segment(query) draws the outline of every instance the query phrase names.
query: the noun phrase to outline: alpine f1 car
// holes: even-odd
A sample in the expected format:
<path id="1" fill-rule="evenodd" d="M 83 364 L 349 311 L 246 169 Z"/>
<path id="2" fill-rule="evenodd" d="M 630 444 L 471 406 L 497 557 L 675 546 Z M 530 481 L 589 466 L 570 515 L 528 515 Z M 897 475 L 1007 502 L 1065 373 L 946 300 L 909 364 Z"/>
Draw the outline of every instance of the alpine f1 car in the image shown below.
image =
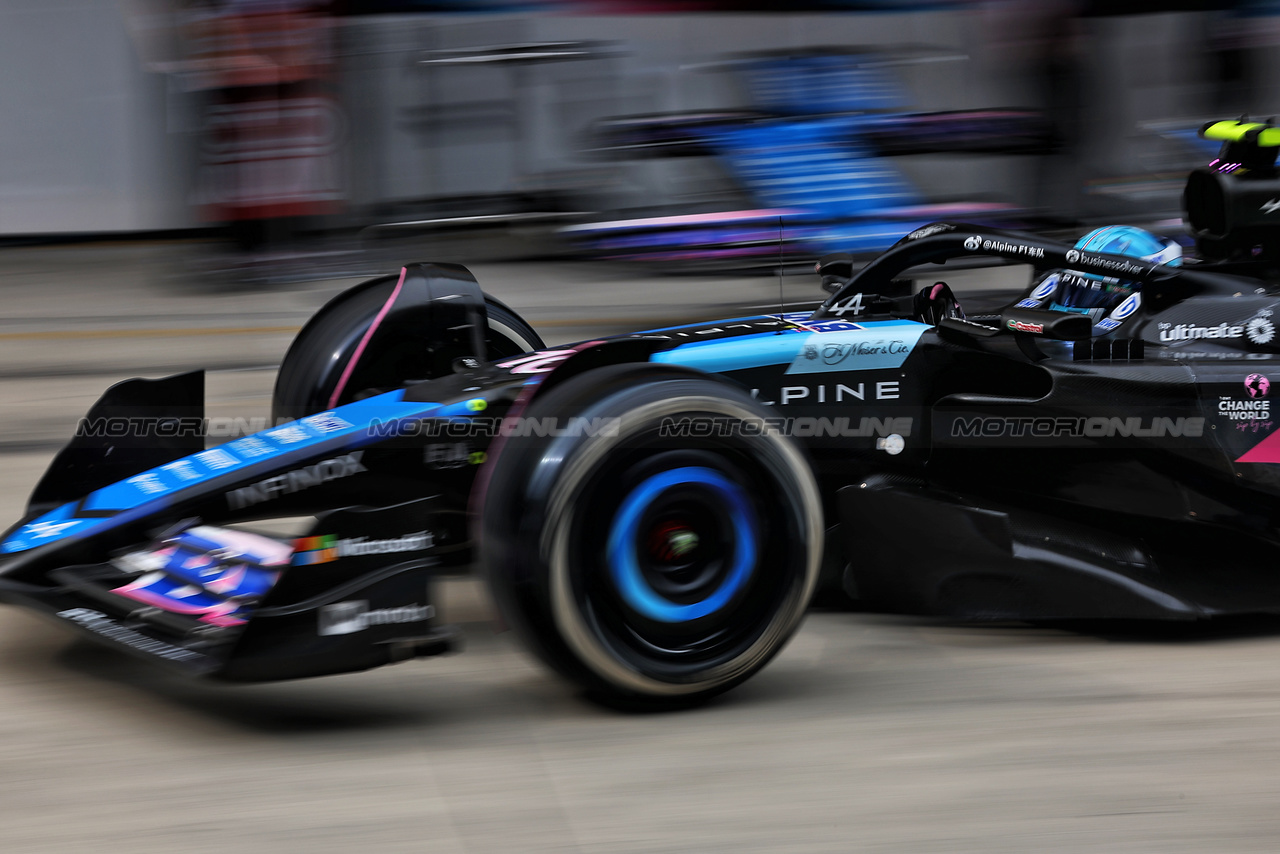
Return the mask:
<path id="1" fill-rule="evenodd" d="M 1192 174 L 1186 194 L 1200 261 L 1137 229 L 1102 229 L 1075 246 L 950 222 L 918 229 L 856 273 L 848 257 L 826 257 L 818 270 L 834 294 L 814 313 L 783 313 L 647 331 L 548 349 L 515 313 L 483 294 L 464 267 L 421 263 L 359 285 L 330 301 L 300 332 L 281 367 L 273 397 L 278 426 L 214 447 L 204 447 L 201 373 L 121 383 L 105 393 L 34 490 L 26 516 L 3 536 L 0 594 L 101 641 L 194 674 L 228 680 L 271 680 L 355 670 L 449 650 L 455 638 L 436 616 L 431 583 L 443 567 L 479 558 L 504 618 L 546 662 L 610 703 L 667 705 L 694 702 L 736 685 L 766 664 L 795 630 L 824 571 L 869 608 L 959 616 L 1037 619 L 1097 617 L 1187 619 L 1280 609 L 1274 566 L 1280 554 L 1280 441 L 1268 398 L 1279 348 L 1275 333 L 1280 234 L 1270 223 L 1280 190 L 1273 166 L 1280 130 L 1227 123 L 1207 131 L 1226 139 L 1223 161 Z M 1035 268 L 1029 289 L 999 315 L 965 317 L 942 281 L 913 293 L 903 282 L 931 264 L 982 256 Z M 254 519 L 314 516 L 306 536 L 286 542 L 252 530 Z"/>

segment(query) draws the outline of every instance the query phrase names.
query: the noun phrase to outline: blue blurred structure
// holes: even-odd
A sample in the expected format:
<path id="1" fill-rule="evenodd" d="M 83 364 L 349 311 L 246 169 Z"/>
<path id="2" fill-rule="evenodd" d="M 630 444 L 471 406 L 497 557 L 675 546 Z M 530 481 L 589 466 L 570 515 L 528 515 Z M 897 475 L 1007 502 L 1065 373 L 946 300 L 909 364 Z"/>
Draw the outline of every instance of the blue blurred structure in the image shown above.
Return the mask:
<path id="1" fill-rule="evenodd" d="M 738 70 L 748 85 L 754 110 L 618 117 L 596 123 L 589 151 L 610 158 L 713 156 L 752 202 L 749 209 L 626 218 L 567 227 L 563 232 L 585 253 L 609 258 L 666 262 L 715 261 L 749 265 L 776 261 L 782 244 L 789 254 L 810 257 L 836 250 L 858 254 L 880 251 L 911 230 L 938 219 L 968 220 L 1001 225 L 1026 225 L 1026 214 L 1007 204 L 986 199 L 934 204 L 885 158 L 897 155 L 933 153 L 1042 153 L 1052 148 L 1052 130 L 1039 114 L 1025 110 L 988 110 L 921 113 L 904 112 L 909 100 L 892 69 L 907 62 L 946 61 L 963 57 L 934 49 L 809 48 L 804 50 L 754 53 L 713 65 Z"/>

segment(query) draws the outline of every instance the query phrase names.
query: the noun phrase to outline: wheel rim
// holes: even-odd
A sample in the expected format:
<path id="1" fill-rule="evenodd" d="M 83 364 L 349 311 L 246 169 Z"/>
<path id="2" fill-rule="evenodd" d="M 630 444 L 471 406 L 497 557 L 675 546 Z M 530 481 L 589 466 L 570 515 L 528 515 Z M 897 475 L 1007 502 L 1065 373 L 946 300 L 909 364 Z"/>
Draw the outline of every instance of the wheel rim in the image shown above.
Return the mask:
<path id="1" fill-rule="evenodd" d="M 576 610 L 608 654 L 631 669 L 674 683 L 692 681 L 740 659 L 766 632 L 777 609 L 795 583 L 782 546 L 794 533 L 784 521 L 785 507 L 761 497 L 777 493 L 767 472 L 732 442 L 713 450 L 672 448 L 667 441 L 643 435 L 629 437 L 626 451 L 601 464 L 582 486 L 582 509 L 573 522 L 566 563 Z"/>
<path id="2" fill-rule="evenodd" d="M 755 515 L 744 489 L 717 470 L 703 466 L 681 466 L 648 476 L 622 500 L 609 531 L 606 549 L 608 570 L 624 604 L 649 620 L 662 623 L 684 623 L 710 616 L 726 606 L 744 587 L 754 570 L 759 550 L 755 532 Z"/>
<path id="3" fill-rule="evenodd" d="M 603 514 L 580 516 L 579 508 L 592 504 L 593 487 L 618 473 L 605 471 L 623 449 L 631 449 L 632 463 L 680 446 L 653 441 L 658 425 L 665 416 L 707 415 L 741 419 L 758 417 L 753 409 L 722 397 L 700 394 L 686 397 L 668 396 L 628 411 L 619 420 L 619 430 L 576 449 L 548 497 L 541 544 L 550 570 L 550 607 L 559 633 L 581 662 L 613 686 L 652 696 L 688 695 L 725 688 L 755 671 L 773 655 L 799 624 L 817 578 L 822 528 L 821 502 L 807 462 L 790 441 L 772 433 L 716 441 L 715 452 L 692 452 L 699 458 L 665 466 L 700 465 L 722 470 L 750 496 L 769 495 L 772 502 L 763 512 L 757 508 L 758 569 L 729 604 L 708 616 L 676 624 L 650 620 L 628 606 L 614 586 L 610 572 L 591 572 L 606 562 L 603 531 L 612 530 L 612 513 L 623 501 L 620 495 Z M 721 463 L 735 455 L 749 462 L 753 477 L 745 479 Z M 544 459 L 568 453 L 555 443 L 544 452 Z M 583 557 L 593 536 L 597 559 Z M 633 484 L 614 492 L 631 493 Z"/>

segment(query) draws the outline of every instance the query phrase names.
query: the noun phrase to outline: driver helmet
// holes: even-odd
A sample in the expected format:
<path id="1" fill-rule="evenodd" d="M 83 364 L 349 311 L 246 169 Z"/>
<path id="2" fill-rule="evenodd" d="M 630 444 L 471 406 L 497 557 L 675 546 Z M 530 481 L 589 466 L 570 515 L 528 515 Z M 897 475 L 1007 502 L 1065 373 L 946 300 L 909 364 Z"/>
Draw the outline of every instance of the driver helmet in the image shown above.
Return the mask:
<path id="1" fill-rule="evenodd" d="M 1093 315 L 1097 320 L 1140 288 L 1140 283 L 1069 270 L 1051 271 L 1038 281 L 1030 297 L 1037 300 L 1053 299 L 1047 308 Z M 1182 246 L 1175 241 L 1132 226 L 1115 225 L 1102 227 L 1089 232 L 1075 243 L 1074 248 L 1091 252 L 1121 255 L 1138 258 L 1156 265 L 1180 266 L 1182 262 Z"/>

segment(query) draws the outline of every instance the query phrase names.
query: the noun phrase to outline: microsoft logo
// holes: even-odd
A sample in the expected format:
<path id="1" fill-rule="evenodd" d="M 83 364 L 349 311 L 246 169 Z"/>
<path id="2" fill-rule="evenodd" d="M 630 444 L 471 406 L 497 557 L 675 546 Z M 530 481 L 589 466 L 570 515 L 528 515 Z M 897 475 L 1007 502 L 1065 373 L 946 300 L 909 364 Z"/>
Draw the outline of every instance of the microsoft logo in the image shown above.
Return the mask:
<path id="1" fill-rule="evenodd" d="M 298 566 L 312 565 L 334 561 L 339 557 L 337 536 L 333 535 L 316 536 L 296 539 L 291 565 Z"/>

